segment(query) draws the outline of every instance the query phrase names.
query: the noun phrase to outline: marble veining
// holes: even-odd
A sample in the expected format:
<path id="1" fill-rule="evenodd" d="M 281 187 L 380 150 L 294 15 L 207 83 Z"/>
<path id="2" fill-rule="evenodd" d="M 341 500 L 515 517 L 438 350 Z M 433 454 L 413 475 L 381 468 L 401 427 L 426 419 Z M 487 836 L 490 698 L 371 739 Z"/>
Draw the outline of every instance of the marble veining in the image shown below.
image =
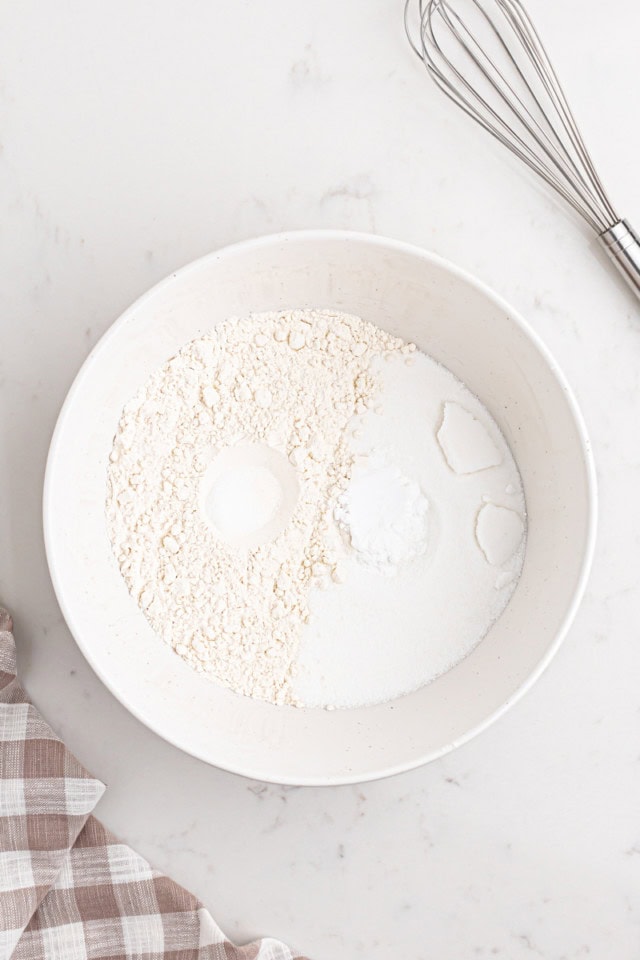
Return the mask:
<path id="1" fill-rule="evenodd" d="M 230 936 L 239 940 L 268 933 L 293 943 L 316 960 L 462 960 L 637 959 L 640 928 L 640 769 L 638 696 L 640 597 L 640 309 L 577 221 L 431 88 L 402 36 L 401 3 L 374 0 L 312 4 L 195 1 L 188 9 L 170 2 L 44 5 L 26 0 L 6 8 L 0 38 L 2 137 L 0 160 L 0 301 L 0 597 L 15 613 L 20 670 L 32 697 L 83 762 L 109 785 L 99 811 L 108 826 L 201 897 Z M 78 367 L 110 323 L 134 298 L 175 268 L 223 244 L 264 232 L 302 227 L 338 227 L 379 232 L 427 247 L 477 274 L 521 310 L 551 349 L 577 392 L 593 439 L 602 499 L 599 544 L 588 594 L 560 654 L 530 694 L 484 735 L 428 767 L 377 784 L 329 789 L 291 789 L 255 783 L 206 767 L 156 738 L 121 707 L 94 676 L 70 637 L 53 595 L 44 556 L 40 508 L 45 457 L 58 410 Z M 547 40 L 610 192 L 628 218 L 640 224 L 640 184 L 635 163 L 640 137 L 630 97 L 615 97 L 615 89 L 634 89 L 640 14 L 634 0 L 621 0 L 610 18 L 594 0 L 576 4 L 528 2 Z"/>

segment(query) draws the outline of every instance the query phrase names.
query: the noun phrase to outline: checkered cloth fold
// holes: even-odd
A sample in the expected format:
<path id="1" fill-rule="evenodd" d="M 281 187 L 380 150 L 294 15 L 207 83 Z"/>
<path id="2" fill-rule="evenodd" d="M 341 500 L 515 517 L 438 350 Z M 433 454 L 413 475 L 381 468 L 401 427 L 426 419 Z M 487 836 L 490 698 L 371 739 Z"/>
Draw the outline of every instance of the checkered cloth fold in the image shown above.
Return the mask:
<path id="1" fill-rule="evenodd" d="M 188 960 L 303 960 L 281 943 L 268 938 L 241 948 L 231 945 L 202 904 L 187 891 L 155 870 L 129 847 L 116 839 L 91 813 L 106 788 L 80 765 L 40 716 L 17 681 L 15 649 L 10 616 L 0 606 L 0 960 Z"/>

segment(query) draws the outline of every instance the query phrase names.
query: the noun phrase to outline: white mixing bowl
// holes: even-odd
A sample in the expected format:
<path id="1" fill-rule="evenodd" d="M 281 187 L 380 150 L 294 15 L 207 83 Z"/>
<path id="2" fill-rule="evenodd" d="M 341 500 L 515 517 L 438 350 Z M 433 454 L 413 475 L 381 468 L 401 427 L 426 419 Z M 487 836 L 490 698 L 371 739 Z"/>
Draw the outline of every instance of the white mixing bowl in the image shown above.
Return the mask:
<path id="1" fill-rule="evenodd" d="M 517 314 L 490 290 L 455 267 L 420 249 L 374 236 L 328 231 L 308 231 L 260 238 L 223 249 L 189 265 L 148 292 L 113 325 L 83 365 L 64 404 L 51 445 L 44 490 L 44 526 L 49 567 L 60 605 L 77 643 L 103 682 L 134 715 L 171 743 L 205 761 L 254 778 L 291 784 L 338 784 L 371 779 L 406 770 L 440 756 L 475 735 L 506 710 L 539 676 L 562 641 L 582 595 L 593 551 L 596 509 L 594 470 L 584 425 L 568 386 L 548 352 Z M 336 712 L 277 707 L 236 695 L 199 676 L 155 636 L 127 590 L 111 551 L 104 516 L 107 459 L 121 410 L 143 381 L 190 339 L 200 336 L 226 316 L 295 307 L 329 307 L 358 315 L 411 341 L 451 369 L 485 404 L 503 430 L 519 466 L 527 500 L 529 528 L 524 573 L 506 610 L 478 647 L 465 660 L 431 684 L 391 703 Z"/>

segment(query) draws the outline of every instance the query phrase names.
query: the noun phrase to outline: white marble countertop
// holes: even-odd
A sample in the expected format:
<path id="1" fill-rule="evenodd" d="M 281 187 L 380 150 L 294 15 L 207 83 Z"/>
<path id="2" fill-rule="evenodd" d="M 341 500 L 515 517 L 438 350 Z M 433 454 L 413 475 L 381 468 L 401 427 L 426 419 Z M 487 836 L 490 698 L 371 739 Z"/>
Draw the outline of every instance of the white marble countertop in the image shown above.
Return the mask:
<path id="1" fill-rule="evenodd" d="M 82 761 L 110 787 L 98 812 L 111 828 L 203 899 L 228 934 L 239 941 L 266 932 L 292 943 L 316 960 L 520 958 L 633 960 L 640 952 L 640 692 L 640 309 L 578 223 L 430 87 L 403 37 L 401 3 L 378 0 L 249 3 L 244 0 L 43 4 L 27 0 L 5 7 L 0 38 L 2 141 L 0 160 L 0 414 L 0 597 L 15 613 L 21 674 L 33 698 Z M 422 245 L 474 272 L 515 304 L 550 346 L 579 396 L 593 439 L 600 483 L 601 515 L 598 551 L 586 599 L 563 649 L 535 688 L 490 730 L 440 762 L 382 783 L 337 789 L 281 788 L 245 781 L 184 756 L 139 724 L 112 698 L 78 652 L 57 608 L 44 557 L 40 505 L 46 451 L 61 401 L 86 353 L 128 302 L 176 267 L 230 241 L 283 229 L 317 226 L 374 231 Z M 640 13 L 634 0 L 618 0 L 613 17 L 595 0 L 530 1 L 611 193 L 629 219 L 640 221 L 640 126 L 634 101 Z"/>

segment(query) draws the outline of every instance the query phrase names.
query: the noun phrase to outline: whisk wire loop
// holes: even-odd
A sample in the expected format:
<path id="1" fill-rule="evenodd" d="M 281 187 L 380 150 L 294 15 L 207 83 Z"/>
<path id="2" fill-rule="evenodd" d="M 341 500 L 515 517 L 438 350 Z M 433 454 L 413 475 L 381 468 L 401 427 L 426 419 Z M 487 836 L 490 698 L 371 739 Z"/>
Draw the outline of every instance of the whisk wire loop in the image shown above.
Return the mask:
<path id="1" fill-rule="evenodd" d="M 582 138 L 570 107 L 538 33 L 519 0 L 418 0 L 419 25 L 417 43 L 409 21 L 413 0 L 405 0 L 405 26 L 411 45 L 441 90 L 489 133 L 515 154 L 558 193 L 600 234 L 612 227 L 618 220 Z M 477 27 L 485 37 L 484 45 L 479 36 Z"/>
<path id="2" fill-rule="evenodd" d="M 555 169 L 548 171 L 547 179 L 553 178 L 553 185 L 557 190 L 559 185 L 555 175 L 556 170 L 564 177 L 572 174 L 583 182 L 581 174 L 571 157 L 563 154 L 556 144 L 491 57 L 487 54 L 456 13 L 446 10 L 447 5 L 436 1 L 437 9 L 456 39 L 461 43 L 482 76 L 490 83 L 513 118 L 549 160 Z M 546 117 L 535 91 L 499 31 L 494 21 L 477 0 L 471 0 L 509 60 L 509 64 L 523 83 L 525 93 L 529 95 L 534 109 L 538 108 L 545 121 Z M 465 87 L 482 105 L 507 136 L 511 135 L 541 173 L 538 166 L 539 157 L 532 149 L 530 143 L 509 126 L 499 112 L 471 86 L 464 76 L 452 65 L 455 74 Z M 431 38 L 441 55 L 442 51 L 429 20 Z M 561 145 L 556 133 L 551 129 L 556 141 Z"/>

